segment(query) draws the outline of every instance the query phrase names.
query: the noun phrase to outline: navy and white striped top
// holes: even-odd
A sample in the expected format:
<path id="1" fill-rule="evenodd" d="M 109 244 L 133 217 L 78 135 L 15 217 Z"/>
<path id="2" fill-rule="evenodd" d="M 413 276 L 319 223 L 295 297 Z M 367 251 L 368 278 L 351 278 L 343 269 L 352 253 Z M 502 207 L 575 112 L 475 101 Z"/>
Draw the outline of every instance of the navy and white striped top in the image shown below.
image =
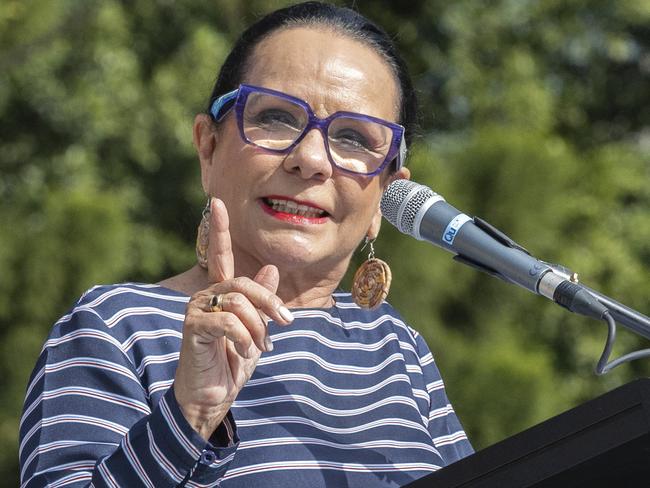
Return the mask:
<path id="1" fill-rule="evenodd" d="M 402 321 L 392 307 L 385 303 L 373 312 L 356 307 L 348 294 L 335 294 L 336 306 L 326 309 L 293 309 L 295 320 L 289 327 L 268 324 L 275 351 L 263 354 L 252 377 L 240 393 L 227 418 L 207 443 L 186 422 L 174 398 L 172 385 L 180 348 L 184 310 L 190 297 L 157 285 L 124 284 L 93 287 L 55 324 L 36 365 L 28 387 L 20 430 L 21 485 L 26 486 L 162 487 L 166 486 L 283 487 L 401 486 L 472 453 L 472 449 L 447 398 L 442 381 L 431 354 L 421 336 Z"/>

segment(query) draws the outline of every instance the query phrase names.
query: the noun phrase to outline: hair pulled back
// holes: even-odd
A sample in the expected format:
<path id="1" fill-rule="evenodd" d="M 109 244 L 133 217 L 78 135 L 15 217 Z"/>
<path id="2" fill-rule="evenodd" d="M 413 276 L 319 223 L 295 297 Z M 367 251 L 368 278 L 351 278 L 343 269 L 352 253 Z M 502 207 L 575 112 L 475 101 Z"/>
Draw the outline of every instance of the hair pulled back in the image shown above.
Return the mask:
<path id="1" fill-rule="evenodd" d="M 308 1 L 271 12 L 253 24 L 242 33 L 224 62 L 221 68 L 211 95 L 208 107 L 221 95 L 237 88 L 245 76 L 251 57 L 256 46 L 273 32 L 285 28 L 304 26 L 321 26 L 331 28 L 334 32 L 346 35 L 365 44 L 373 49 L 384 59 L 394 72 L 399 86 L 400 96 L 399 123 L 405 127 L 405 139 L 409 145 L 416 130 L 417 120 L 417 102 L 411 79 L 405 63 L 392 40 L 383 29 L 356 11 L 316 1 Z"/>

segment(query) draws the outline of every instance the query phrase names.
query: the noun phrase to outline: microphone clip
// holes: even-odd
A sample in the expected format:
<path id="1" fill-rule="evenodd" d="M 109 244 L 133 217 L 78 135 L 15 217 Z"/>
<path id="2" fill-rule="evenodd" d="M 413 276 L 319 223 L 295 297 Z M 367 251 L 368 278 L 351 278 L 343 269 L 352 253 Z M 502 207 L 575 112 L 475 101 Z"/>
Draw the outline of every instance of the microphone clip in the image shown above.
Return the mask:
<path id="1" fill-rule="evenodd" d="M 504 233 L 484 220 L 479 217 L 474 216 L 473 219 L 475 225 L 505 246 L 521 251 L 528 255 L 531 255 L 529 251 L 522 246 L 517 243 L 512 239 Z"/>

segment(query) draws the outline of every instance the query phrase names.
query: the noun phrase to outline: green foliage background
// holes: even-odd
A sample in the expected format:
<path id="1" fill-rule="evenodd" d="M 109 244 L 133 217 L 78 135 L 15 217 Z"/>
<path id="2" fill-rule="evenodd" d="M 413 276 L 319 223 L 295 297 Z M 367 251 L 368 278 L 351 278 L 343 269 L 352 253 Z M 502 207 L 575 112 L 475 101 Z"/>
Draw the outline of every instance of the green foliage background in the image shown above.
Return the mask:
<path id="1" fill-rule="evenodd" d="M 192 115 L 204 108 L 218 68 L 236 35 L 258 15 L 290 2 L 219 0 L 4 0 L 0 5 L 0 360 L 0 445 L 11 447 L 0 450 L 0 479 L 17 479 L 17 428 L 27 379 L 48 330 L 84 290 L 94 284 L 121 281 L 155 281 L 192 265 L 194 235 L 203 201 L 191 138 Z M 650 5 L 646 0 L 418 0 L 402 2 L 358 0 L 355 7 L 385 27 L 395 37 L 413 72 L 422 105 L 421 130 L 409 163 L 416 180 L 428 184 L 461 209 L 489 220 L 539 257 L 577 269 L 587 284 L 647 314 L 650 310 Z M 606 336 L 604 325 L 569 314 L 541 298 L 456 264 L 447 253 L 401 235 L 386 223 L 377 246 L 378 254 L 392 265 L 394 281 L 390 299 L 427 338 L 445 378 L 449 394 L 476 448 L 481 448 L 650 371 L 648 360 L 619 368 L 604 378 L 591 373 Z M 625 332 L 619 334 L 617 353 L 647 346 L 647 341 Z"/>

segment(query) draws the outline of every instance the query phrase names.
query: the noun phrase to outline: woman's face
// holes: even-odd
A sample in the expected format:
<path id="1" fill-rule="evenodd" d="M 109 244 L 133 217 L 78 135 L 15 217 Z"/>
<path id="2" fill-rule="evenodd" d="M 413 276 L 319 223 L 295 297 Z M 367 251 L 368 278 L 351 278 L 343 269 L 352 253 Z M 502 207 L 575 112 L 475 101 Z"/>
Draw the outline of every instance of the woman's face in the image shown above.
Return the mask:
<path id="1" fill-rule="evenodd" d="M 386 173 L 373 177 L 351 175 L 332 166 L 327 155 L 322 134 L 313 129 L 288 154 L 277 154 L 245 143 L 240 137 L 234 111 L 230 111 L 209 136 L 199 117 L 195 126 L 195 135 L 202 165 L 202 180 L 206 192 L 223 200 L 229 213 L 231 237 L 236 260 L 249 260 L 251 265 L 275 264 L 284 272 L 293 269 L 333 276 L 346 268 L 354 249 L 365 236 L 377 236 L 380 224 L 379 203 L 383 188 L 390 181 Z M 380 56 L 364 44 L 324 29 L 297 27 L 275 32 L 256 47 L 243 82 L 280 91 L 307 101 L 317 117 L 324 118 L 338 111 L 356 112 L 396 122 L 398 114 L 398 89 L 392 71 Z M 324 214 L 319 218 L 289 218 L 282 210 L 295 203 L 316 209 Z M 396 177 L 408 177 L 408 169 L 397 172 Z"/>

